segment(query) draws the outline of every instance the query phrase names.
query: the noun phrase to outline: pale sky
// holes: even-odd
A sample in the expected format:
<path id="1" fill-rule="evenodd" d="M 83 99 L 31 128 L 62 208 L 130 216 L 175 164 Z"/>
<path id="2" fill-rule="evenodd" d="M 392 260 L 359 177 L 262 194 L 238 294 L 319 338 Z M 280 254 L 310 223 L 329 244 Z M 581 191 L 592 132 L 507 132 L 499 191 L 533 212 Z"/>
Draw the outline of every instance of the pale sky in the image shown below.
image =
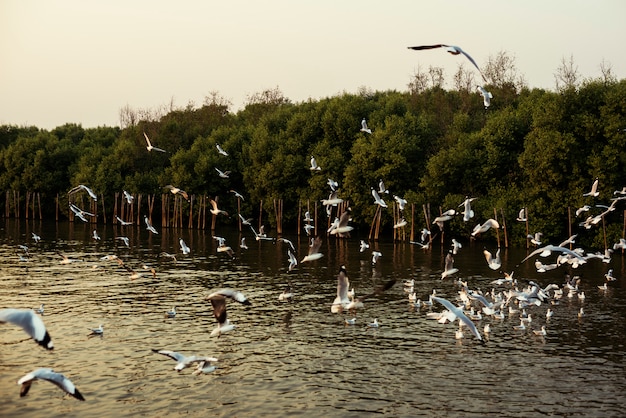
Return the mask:
<path id="1" fill-rule="evenodd" d="M 514 57 L 519 72 L 531 88 L 555 89 L 554 74 L 564 59 L 572 57 L 581 77 L 600 77 L 600 63 L 609 64 L 618 80 L 626 77 L 626 0 L 468 0 L 432 1 L 410 0 L 313 0 L 220 0 L 0 0 L 0 124 L 32 125 L 49 130 L 66 123 L 80 123 L 84 128 L 119 125 L 119 110 L 126 105 L 136 108 L 155 108 L 171 102 L 183 108 L 190 101 L 199 106 L 212 90 L 234 103 L 231 111 L 240 110 L 249 95 L 278 87 L 293 103 L 334 96 L 343 92 L 356 93 L 361 88 L 404 91 L 417 68 L 427 72 L 429 66 L 444 67 L 448 88 L 460 62 L 470 71 L 471 67 L 462 56 L 451 56 L 442 49 L 412 52 L 407 46 L 443 43 L 461 46 L 481 66 L 502 50 Z"/>

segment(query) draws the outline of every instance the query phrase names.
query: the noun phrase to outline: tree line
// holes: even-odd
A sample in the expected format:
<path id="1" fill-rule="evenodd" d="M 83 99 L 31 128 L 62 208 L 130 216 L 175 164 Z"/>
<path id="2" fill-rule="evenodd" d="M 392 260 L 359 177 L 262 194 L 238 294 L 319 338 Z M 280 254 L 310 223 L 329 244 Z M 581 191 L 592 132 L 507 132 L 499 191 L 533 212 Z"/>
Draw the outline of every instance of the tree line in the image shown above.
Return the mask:
<path id="1" fill-rule="evenodd" d="M 468 196 L 477 198 L 472 202 L 476 217 L 469 223 L 456 218 L 445 225 L 449 233 L 468 237 L 474 225 L 494 216 L 494 209 L 503 214 L 514 243 L 525 240 L 525 226 L 514 222 L 519 209 L 527 208 L 531 232 L 540 231 L 555 244 L 573 228 L 587 244 L 603 248 L 605 232 L 610 243 L 624 235 L 624 205 L 618 204 L 602 226 L 586 230 L 577 226 L 587 216 L 603 209 L 594 205 L 610 205 L 615 192 L 626 185 L 626 80 L 604 77 L 562 87 L 556 91 L 532 88 L 508 78 L 486 87 L 494 97 L 487 108 L 477 90 L 469 87 L 446 91 L 440 84 L 429 85 L 419 73 L 415 75 L 420 87 L 405 92 L 361 90 L 322 99 L 293 103 L 276 88 L 253 95 L 243 109 L 233 113 L 228 102 L 215 93 L 199 106 L 171 107 L 156 117 L 139 117 L 126 107 L 122 127 L 85 128 L 77 124 L 65 124 L 49 131 L 30 126 L 0 125 L 0 191 L 39 192 L 44 212 L 51 213 L 56 195 L 65 196 L 74 185 L 86 184 L 99 195 L 111 196 L 122 191 L 160 195 L 165 185 L 172 184 L 192 195 L 218 197 L 222 208 L 234 215 L 219 222 L 236 223 L 237 204 L 229 190 L 236 190 L 245 197 L 240 210 L 245 217 L 257 217 L 259 202 L 283 199 L 283 222 L 294 227 L 301 202 L 319 202 L 329 195 L 328 178 L 339 182 L 339 196 L 350 203 L 354 227 L 369 227 L 376 209 L 370 190 L 382 179 L 391 193 L 385 196 L 391 206 L 395 194 L 420 208 L 427 203 L 434 215 L 457 206 Z M 384 231 L 392 228 L 392 209 L 383 210 L 382 224 Z M 144 133 L 159 147 L 166 153 L 147 152 Z M 599 181 L 599 197 L 583 196 L 597 177 Z M 587 204 L 591 211 L 578 217 L 567 215 Z M 314 156 L 322 170 L 311 171 L 308 162 Z M 422 215 L 412 220 L 419 229 L 426 226 Z M 371 134 L 360 130 L 363 118 L 367 121 Z M 216 169 L 231 172 L 228 178 L 219 177 Z M 216 144 L 229 155 L 219 154 Z M 268 215 L 267 223 L 276 222 Z"/>

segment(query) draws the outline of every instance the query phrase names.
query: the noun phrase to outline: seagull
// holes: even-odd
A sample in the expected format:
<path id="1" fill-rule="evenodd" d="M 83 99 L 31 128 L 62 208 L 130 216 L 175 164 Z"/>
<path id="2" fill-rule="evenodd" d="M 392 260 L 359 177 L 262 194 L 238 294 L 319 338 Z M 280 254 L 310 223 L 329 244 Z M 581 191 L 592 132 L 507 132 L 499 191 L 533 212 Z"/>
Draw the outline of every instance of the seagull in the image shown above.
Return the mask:
<path id="1" fill-rule="evenodd" d="M 471 234 L 474 237 L 479 234 L 483 233 L 492 228 L 496 229 L 500 227 L 499 223 L 494 219 L 490 218 L 481 225 L 482 224 L 477 224 L 474 228 Z"/>
<path id="2" fill-rule="evenodd" d="M 219 154 L 226 156 L 228 156 L 228 153 L 222 149 L 222 147 L 218 144 L 216 144 L 216 148 L 217 148 Z"/>
<path id="3" fill-rule="evenodd" d="M 27 309 L 18 309 L 8 308 L 0 310 L 0 323 L 4 323 L 8 322 L 21 327 L 28 334 L 41 346 L 49 350 L 53 349 L 54 345 L 48 332 L 42 320 L 33 310 Z"/>
<path id="4" fill-rule="evenodd" d="M 353 230 L 353 227 L 348 225 L 348 223 L 351 219 L 349 210 L 345 210 L 342 214 L 339 219 L 337 226 L 329 233 L 335 235 L 339 234 L 339 235 L 347 233 Z"/>
<path id="5" fill-rule="evenodd" d="M 526 236 L 528 237 L 526 238 L 530 239 L 530 242 L 535 245 L 541 245 L 541 238 L 543 234 L 544 233 L 538 232 L 537 232 L 533 235 L 530 234 Z"/>
<path id="6" fill-rule="evenodd" d="M 343 264 L 339 270 L 337 277 L 337 293 L 336 297 L 331 306 L 331 313 L 338 313 L 347 308 L 351 301 L 348 295 L 349 285 L 349 279 L 347 273 L 346 268 Z"/>
<path id="7" fill-rule="evenodd" d="M 374 203 L 384 208 L 387 208 L 388 206 L 380 197 L 377 191 L 373 188 L 371 188 L 371 192 L 373 197 L 374 197 L 375 201 Z"/>
<path id="8" fill-rule="evenodd" d="M 465 315 L 462 309 L 456 306 L 446 299 L 436 296 L 432 296 L 432 300 L 437 302 L 441 304 L 451 312 L 453 318 L 459 318 L 459 321 L 464 323 L 469 328 L 472 333 L 477 339 L 482 340 L 482 337 L 472 321 Z"/>
<path id="9" fill-rule="evenodd" d="M 379 180 L 378 189 L 378 193 L 381 194 L 389 194 L 389 190 L 386 187 L 383 180 L 381 179 Z"/>
<path id="10" fill-rule="evenodd" d="M 376 264 L 380 257 L 382 257 L 382 253 L 378 251 L 372 251 L 372 264 Z"/>
<path id="11" fill-rule="evenodd" d="M 291 250 L 288 250 L 289 263 L 288 270 L 288 271 L 292 271 L 297 265 L 298 263 L 297 259 L 293 253 L 292 254 Z"/>
<path id="12" fill-rule="evenodd" d="M 210 204 L 212 205 L 212 209 L 210 209 L 210 211 L 213 215 L 217 215 L 216 216 L 221 214 L 227 216 L 228 218 L 228 213 L 225 211 L 218 209 L 218 206 L 216 201 L 212 199 L 210 199 Z"/>
<path id="13" fill-rule="evenodd" d="M 441 274 L 441 278 L 442 280 L 446 278 L 446 277 L 455 273 L 458 272 L 458 268 L 454 268 L 453 266 L 454 260 L 451 252 L 449 252 L 446 256 L 444 266 L 444 270 Z"/>
<path id="14" fill-rule="evenodd" d="M 39 243 L 41 239 L 41 237 L 33 232 L 31 233 L 32 237 L 32 239 L 36 242 L 34 243 Z"/>
<path id="15" fill-rule="evenodd" d="M 88 221 L 85 217 L 86 216 L 94 217 L 96 215 L 95 214 L 88 212 L 85 211 L 81 209 L 75 205 L 69 202 L 69 206 L 72 212 L 78 217 L 85 222 L 89 222 Z"/>
<path id="16" fill-rule="evenodd" d="M 167 152 L 163 149 L 156 147 L 153 146 L 149 138 L 145 132 L 143 132 L 144 136 L 146 140 L 147 144 L 146 148 L 149 152 L 154 150 L 155 151 L 163 152 Z"/>
<path id="17" fill-rule="evenodd" d="M 293 242 L 291 240 L 281 237 L 277 239 L 280 242 L 284 242 L 294 251 L 296 251 Z"/>
<path id="18" fill-rule="evenodd" d="M 365 118 L 363 118 L 361 122 L 361 127 L 360 131 L 363 132 L 370 134 L 372 133 L 371 129 L 368 128 L 367 123 Z"/>
<path id="19" fill-rule="evenodd" d="M 600 194 L 599 193 L 597 190 L 598 185 L 599 181 L 597 177 L 596 177 L 589 192 L 583 194 L 583 196 L 587 196 L 596 197 Z"/>
<path id="20" fill-rule="evenodd" d="M 92 234 L 92 238 L 97 241 L 100 241 L 101 239 L 101 238 L 98 234 L 96 229 L 94 229 Z"/>
<path id="21" fill-rule="evenodd" d="M 88 328 L 91 332 L 90 336 L 91 335 L 103 335 L 104 329 L 102 324 L 100 324 L 98 328 Z"/>
<path id="22" fill-rule="evenodd" d="M 405 227 L 408 223 L 404 217 L 402 217 L 397 223 L 393 225 L 393 228 L 396 229 Z"/>
<path id="23" fill-rule="evenodd" d="M 123 190 L 123 195 L 126 200 L 128 204 L 132 204 L 134 199 L 134 198 L 130 193 L 125 190 Z"/>
<path id="24" fill-rule="evenodd" d="M 34 380 L 45 380 L 54 384 L 72 396 L 82 401 L 86 400 L 71 381 L 62 374 L 56 373 L 50 368 L 39 368 L 25 375 L 18 380 L 17 384 L 21 386 L 20 393 L 20 397 L 26 396 L 28 393 Z"/>
<path id="25" fill-rule="evenodd" d="M 245 242 L 245 237 L 243 237 L 241 238 L 240 247 L 242 249 L 248 249 L 248 247 Z"/>
<path id="26" fill-rule="evenodd" d="M 313 171 L 320 171 L 321 169 L 318 165 L 315 158 L 312 156 L 311 155 L 310 164 L 310 170 Z"/>
<path id="27" fill-rule="evenodd" d="M 613 276 L 613 269 L 609 269 L 607 273 L 605 275 L 606 282 L 610 282 L 618 280 Z"/>
<path id="28" fill-rule="evenodd" d="M 613 245 L 613 250 L 615 250 L 622 249 L 622 250 L 626 249 L 626 239 L 620 237 L 619 242 L 618 242 Z"/>
<path id="29" fill-rule="evenodd" d="M 144 221 L 146 225 L 146 229 L 152 233 L 159 235 L 158 234 L 158 232 L 156 230 L 151 224 L 147 216 L 148 215 L 144 215 Z"/>
<path id="30" fill-rule="evenodd" d="M 354 318 L 348 319 L 346 318 L 344 321 L 345 325 L 355 325 L 357 320 L 356 317 L 352 317 Z"/>
<path id="31" fill-rule="evenodd" d="M 187 192 L 179 188 L 172 185 L 168 185 L 164 186 L 164 188 L 169 190 L 172 194 L 177 195 L 177 194 L 182 196 L 185 200 L 189 201 L 189 197 Z"/>
<path id="32" fill-rule="evenodd" d="M 540 330 L 533 330 L 533 333 L 538 336 L 546 336 L 547 334 L 547 332 L 545 326 L 542 326 Z"/>
<path id="33" fill-rule="evenodd" d="M 453 238 L 452 241 L 452 254 L 455 256 L 462 247 L 462 245 L 460 242 Z"/>
<path id="34" fill-rule="evenodd" d="M 490 106 L 490 101 L 493 97 L 491 92 L 487 91 L 483 86 L 477 86 L 478 89 L 483 97 L 485 110 L 486 109 Z"/>
<path id="35" fill-rule="evenodd" d="M 327 183 L 333 192 L 336 191 L 339 185 L 337 181 L 334 180 L 329 178 L 327 182 Z"/>
<path id="36" fill-rule="evenodd" d="M 379 325 L 378 321 L 376 317 L 372 323 L 368 323 L 368 327 L 373 328 L 378 328 L 380 324 Z"/>
<path id="37" fill-rule="evenodd" d="M 292 300 L 294 296 L 291 286 L 287 285 L 284 289 L 279 296 L 279 301 L 283 302 L 290 301 Z"/>
<path id="38" fill-rule="evenodd" d="M 317 260 L 321 258 L 323 254 L 319 252 L 322 242 L 321 238 L 319 236 L 312 240 L 311 244 L 309 247 L 308 254 L 299 262 L 302 263 Z"/>
<path id="39" fill-rule="evenodd" d="M 444 222 L 451 220 L 457 213 L 455 209 L 449 209 L 433 220 L 433 224 L 437 224 L 439 226 L 440 230 L 443 230 L 444 226 Z"/>
<path id="40" fill-rule="evenodd" d="M 217 359 L 213 360 L 209 359 L 211 358 L 206 358 L 206 359 L 199 362 L 198 363 L 195 370 L 191 373 L 194 375 L 198 375 L 204 373 L 210 373 L 216 370 L 216 366 L 211 364 L 210 362 L 213 361 L 217 361 Z"/>
<path id="41" fill-rule="evenodd" d="M 526 222 L 527 220 L 526 210 L 525 208 L 521 208 L 519 212 L 516 219 L 519 222 Z"/>
<path id="42" fill-rule="evenodd" d="M 153 352 L 167 356 L 175 360 L 178 364 L 173 369 L 179 372 L 190 365 L 190 364 L 195 363 L 202 361 L 217 361 L 217 359 L 212 357 L 198 356 L 193 355 L 191 356 L 186 356 L 180 353 L 168 350 L 160 350 L 152 349 Z"/>
<path id="43" fill-rule="evenodd" d="M 39 308 L 37 308 L 36 312 L 41 315 L 43 316 L 45 309 L 45 305 L 42 303 Z"/>
<path id="44" fill-rule="evenodd" d="M 166 314 L 165 314 L 167 318 L 174 318 L 177 314 L 175 305 L 170 311 L 166 311 Z"/>
<path id="45" fill-rule="evenodd" d="M 466 199 L 459 206 L 459 207 L 463 206 L 464 208 L 463 215 L 463 221 L 466 222 L 470 220 L 470 219 L 474 217 L 474 212 L 471 208 L 471 202 L 477 198 L 472 198 L 466 197 Z"/>
<path id="46" fill-rule="evenodd" d="M 328 199 L 325 199 L 321 200 L 322 204 L 322 205 L 327 206 L 332 205 L 334 206 L 338 204 L 343 202 L 343 199 L 339 198 L 338 195 L 337 191 L 332 191 L 329 195 Z"/>
<path id="47" fill-rule="evenodd" d="M 551 245 L 546 245 L 546 246 L 538 248 L 521 261 L 519 264 L 523 263 L 530 258 L 538 254 L 541 254 L 541 256 L 546 257 L 552 253 L 550 252 L 559 252 L 563 253 L 568 254 L 578 259 L 581 264 L 586 262 L 585 258 L 576 252 L 564 247 L 555 246 Z"/>
<path id="48" fill-rule="evenodd" d="M 179 243 L 182 253 L 185 255 L 189 254 L 191 250 L 182 238 L 180 238 L 179 241 Z"/>
<path id="49" fill-rule="evenodd" d="M 215 238 L 218 242 L 217 252 L 226 252 L 230 257 L 234 258 L 234 253 L 231 247 L 225 244 L 225 239 L 221 237 L 214 237 L 216 236 L 212 237 Z"/>
<path id="50" fill-rule="evenodd" d="M 247 218 L 249 219 L 244 218 L 239 212 L 238 215 L 240 219 L 242 225 L 252 226 L 251 225 L 252 218 Z"/>
<path id="51" fill-rule="evenodd" d="M 175 256 L 175 255 L 166 252 L 162 252 L 157 256 L 159 257 L 163 257 L 172 259 L 175 263 L 177 260 Z"/>
<path id="52" fill-rule="evenodd" d="M 245 305 L 251 305 L 251 302 L 241 292 L 228 288 L 224 288 L 213 293 L 206 297 L 205 300 L 210 300 L 213 308 L 213 313 L 219 325 L 212 331 L 210 335 L 213 336 L 217 335 L 218 337 L 223 333 L 230 331 L 235 328 L 235 325 L 231 324 L 227 318 L 226 303 L 226 298 L 230 298 Z"/>
<path id="53" fill-rule="evenodd" d="M 232 189 L 230 190 L 229 191 L 229 192 L 234 194 L 234 195 L 237 199 L 241 199 L 243 201 L 245 200 L 243 196 L 239 193 L 236 191 Z"/>
<path id="54" fill-rule="evenodd" d="M 472 63 L 479 72 L 484 81 L 489 82 L 485 77 L 480 69 L 472 57 L 458 46 L 449 45 L 445 44 L 437 44 L 435 45 L 411 46 L 407 49 L 418 50 L 422 50 L 433 49 L 442 47 L 447 48 L 447 52 L 453 55 L 457 55 L 462 54 Z"/>
<path id="55" fill-rule="evenodd" d="M 224 178 L 229 178 L 230 171 L 222 171 L 216 167 L 215 168 L 215 169 L 218 173 L 219 177 Z"/>
<path id="56" fill-rule="evenodd" d="M 129 242 L 129 238 L 124 236 L 120 236 L 122 237 L 116 237 L 116 239 L 122 240 L 126 246 L 126 247 L 130 247 Z"/>
<path id="57" fill-rule="evenodd" d="M 126 226 L 131 225 L 134 223 L 125 221 L 118 216 L 116 214 L 116 218 L 117 222 L 123 226 Z"/>
<path id="58" fill-rule="evenodd" d="M 405 208 L 408 203 L 407 200 L 396 195 L 393 195 L 394 199 L 397 203 L 400 211 L 404 211 Z"/>
<path id="59" fill-rule="evenodd" d="M 369 244 L 363 240 L 360 240 L 360 247 L 359 251 L 362 253 L 363 252 L 367 249 L 369 248 Z"/>
<path id="60" fill-rule="evenodd" d="M 306 211 L 305 213 L 304 222 L 312 222 L 315 220 L 313 219 L 312 219 L 309 211 Z"/>
<path id="61" fill-rule="evenodd" d="M 81 184 L 79 184 L 79 185 L 71 189 L 68 193 L 68 195 L 70 195 L 82 190 L 86 191 L 91 198 L 95 201 L 97 201 L 97 195 L 90 188 L 85 185 Z"/>
<path id="62" fill-rule="evenodd" d="M 485 248 L 483 252 L 488 265 L 492 270 L 498 270 L 501 266 L 502 265 L 500 255 L 500 248 L 498 248 L 494 257 L 491 252 L 490 252 L 486 249 Z"/>
<path id="63" fill-rule="evenodd" d="M 582 212 L 586 212 L 590 210 L 591 208 L 591 206 L 589 205 L 584 205 L 576 210 L 575 214 L 577 215 L 575 216 L 580 216 L 580 215 Z"/>

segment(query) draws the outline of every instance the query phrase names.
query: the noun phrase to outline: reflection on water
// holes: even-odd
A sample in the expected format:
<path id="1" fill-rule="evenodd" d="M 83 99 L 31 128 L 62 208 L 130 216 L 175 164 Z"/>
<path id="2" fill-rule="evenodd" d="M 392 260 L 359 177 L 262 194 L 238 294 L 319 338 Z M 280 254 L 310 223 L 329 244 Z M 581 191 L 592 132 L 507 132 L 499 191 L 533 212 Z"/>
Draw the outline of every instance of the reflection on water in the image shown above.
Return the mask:
<path id="1" fill-rule="evenodd" d="M 0 391 L 3 395 L 3 416 L 110 416 L 219 415 L 252 416 L 360 416 L 373 413 L 395 416 L 623 416 L 626 375 L 624 371 L 626 344 L 626 275 L 623 256 L 615 253 L 609 265 L 595 259 L 572 273 L 581 275 L 585 300 L 565 297 L 553 308 L 554 316 L 546 323 L 547 304 L 527 308 L 533 319 L 527 331 L 517 331 L 518 313 L 502 319 L 484 318 L 476 322 L 480 331 L 489 322 L 492 331 L 483 345 L 466 331 L 463 340 L 455 340 L 456 324 L 441 324 L 425 318 L 429 311 L 442 311 L 441 306 L 415 308 L 409 304 L 402 282 L 414 278 L 416 295 L 425 301 L 435 288 L 439 296 L 454 300 L 459 289 L 454 279 L 440 281 L 446 247 L 426 252 L 413 245 L 382 240 L 370 245 L 384 254 L 375 267 L 371 264 L 371 252 L 359 253 L 359 241 L 324 238 L 322 259 L 289 273 L 286 243 L 257 242 L 246 232 L 249 250 L 238 250 L 239 235 L 217 230 L 236 251 L 233 259 L 216 251 L 216 240 L 203 231 L 163 230 L 152 236 L 143 228 L 98 227 L 101 241 L 93 241 L 90 225 L 60 223 L 24 225 L 8 221 L 0 232 L 0 307 L 33 308 L 45 303 L 44 320 L 56 345 L 53 352 L 44 351 L 13 325 L 0 325 Z M 354 326 L 343 325 L 349 314 L 332 314 L 329 309 L 336 292 L 336 272 L 343 263 L 358 296 L 369 292 L 392 277 L 399 283 L 386 293 L 367 300 Z M 503 275 L 488 268 L 482 254 L 483 243 L 468 243 L 455 258 L 456 277 L 468 281 L 468 287 L 488 292 L 495 286 L 489 282 Z M 220 286 L 241 289 L 254 304 L 250 307 L 228 302 L 229 317 L 238 329 L 219 338 L 208 336 L 216 324 L 204 296 Z M 79 403 L 48 382 L 36 382 L 27 397 L 19 398 L 18 378 L 37 367 L 50 367 L 72 379 L 87 401 Z M 514 271 L 522 286 L 530 279 L 542 285 L 563 283 L 564 267 L 538 275 L 531 261 L 517 267 L 526 250 L 502 250 L 503 270 Z M 218 357 L 218 370 L 206 375 L 193 376 L 190 368 L 175 373 L 173 361 L 150 351 L 154 348 Z M 114 253 L 142 276 L 135 280 L 115 262 L 100 259 Z M 289 282 L 297 295 L 292 303 L 279 303 L 278 296 Z M 598 289 L 609 267 L 619 280 L 606 291 Z M 286 235 L 296 244 L 299 261 L 307 251 L 307 238 Z M 177 241 L 182 237 L 192 249 L 191 255 L 182 256 Z M 28 261 L 20 261 L 20 243 L 30 246 Z M 104 336 L 89 336 L 89 329 L 104 324 Z M 531 333 L 545 324 L 548 334 L 542 338 Z M 61 265 L 58 252 L 78 261 Z M 376 317 L 382 326 L 375 330 L 365 325 Z M 31 230 L 43 237 L 39 245 L 31 241 Z M 115 237 L 122 235 L 130 237 L 130 249 Z M 177 261 L 158 256 L 164 251 L 177 255 Z M 164 316 L 175 305 L 177 312 L 175 319 Z M 143 267 L 143 263 L 155 269 L 156 277 Z M 586 316 L 576 315 L 582 306 Z"/>

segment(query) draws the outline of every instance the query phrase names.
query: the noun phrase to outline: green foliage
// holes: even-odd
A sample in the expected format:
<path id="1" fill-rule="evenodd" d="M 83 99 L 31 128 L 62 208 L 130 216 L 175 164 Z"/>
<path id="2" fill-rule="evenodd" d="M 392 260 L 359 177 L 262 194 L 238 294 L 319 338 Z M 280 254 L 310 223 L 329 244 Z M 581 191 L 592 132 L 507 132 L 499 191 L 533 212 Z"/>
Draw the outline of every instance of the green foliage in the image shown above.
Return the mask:
<path id="1" fill-rule="evenodd" d="M 494 95 L 491 108 L 485 109 L 480 95 L 474 91 L 447 91 L 437 87 L 414 93 L 362 91 L 294 104 L 275 88 L 251 96 L 245 108 L 235 114 L 229 112 L 228 103 L 218 100 L 208 101 L 200 108 L 173 109 L 159 119 L 140 121 L 125 128 L 103 127 L 86 129 L 74 124 L 65 124 L 49 132 L 32 127 L 0 126 L 0 187 L 4 190 L 37 191 L 50 198 L 78 184 L 87 184 L 106 199 L 124 189 L 131 192 L 160 195 L 168 183 L 179 187 L 194 195 L 220 198 L 220 206 L 235 215 L 237 203 L 228 190 L 234 189 L 245 196 L 241 211 L 247 217 L 256 215 L 261 200 L 267 213 L 273 215 L 273 200 L 283 199 L 285 224 L 295 224 L 298 205 L 313 204 L 329 196 L 328 178 L 339 182 L 339 196 L 350 203 L 354 225 L 369 227 L 376 209 L 370 190 L 382 179 L 391 193 L 382 196 L 391 207 L 383 211 L 383 228 L 391 228 L 393 195 L 404 197 L 413 205 L 416 226 L 424 226 L 423 205 L 430 208 L 432 217 L 448 209 L 457 209 L 466 196 L 477 197 L 473 203 L 475 218 L 465 223 L 458 216 L 445 224 L 446 233 L 467 237 L 475 224 L 495 216 L 506 222 L 511 243 L 524 244 L 527 224 L 514 221 L 520 208 L 528 207 L 530 232 L 542 231 L 547 242 L 558 243 L 572 230 L 581 232 L 580 242 L 604 246 L 601 228 L 584 229 L 577 225 L 585 219 L 571 215 L 578 207 L 607 202 L 626 182 L 626 80 L 588 80 L 577 86 L 556 92 L 524 88 L 509 82 L 487 87 Z M 624 205 L 619 201 L 616 211 L 607 216 L 607 233 L 611 241 L 620 237 Z M 596 176 L 600 182 L 598 199 L 583 196 Z M 143 132 L 168 153 L 147 152 Z M 309 170 L 310 156 L 315 157 L 322 171 Z M 365 118 L 373 133 L 360 132 L 361 120 Z M 215 168 L 232 172 L 227 180 L 219 177 Z M 216 143 L 228 152 L 228 157 L 217 153 Z M 275 223 L 273 216 L 264 216 L 264 222 Z"/>

